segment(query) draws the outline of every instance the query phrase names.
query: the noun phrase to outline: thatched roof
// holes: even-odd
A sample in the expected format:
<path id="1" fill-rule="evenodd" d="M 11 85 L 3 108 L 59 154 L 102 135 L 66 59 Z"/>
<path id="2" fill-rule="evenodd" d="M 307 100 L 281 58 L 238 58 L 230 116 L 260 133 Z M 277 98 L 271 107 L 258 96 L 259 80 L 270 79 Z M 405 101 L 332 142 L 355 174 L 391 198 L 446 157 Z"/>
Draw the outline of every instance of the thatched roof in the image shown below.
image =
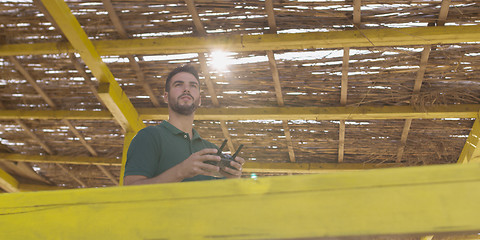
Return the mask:
<path id="1" fill-rule="evenodd" d="M 161 110 L 167 108 L 162 99 L 165 78 L 169 71 L 180 64 L 190 63 L 202 71 L 203 108 L 211 111 L 195 122 L 195 127 L 204 138 L 218 145 L 228 137 L 235 147 L 245 144 L 241 154 L 247 161 L 267 167 L 272 163 L 324 163 L 396 164 L 400 166 L 453 163 L 457 161 L 474 121 L 478 107 L 470 105 L 471 114 L 445 115 L 435 118 L 416 115 L 411 122 L 394 107 L 411 106 L 416 113 L 430 112 L 433 106 L 454 109 L 465 104 L 478 104 L 480 100 L 480 38 L 478 34 L 480 19 L 480 5 L 478 1 L 332 1 L 225 1 L 221 0 L 173 1 L 93 1 L 65 1 L 88 37 L 97 46 L 97 50 L 129 100 L 140 114 L 153 111 L 155 116 L 142 119 L 146 125 L 157 125 L 162 119 Z M 98 95 L 99 82 L 91 70 L 92 66 L 69 43 L 68 35 L 39 0 L 1 0 L 0 5 L 0 100 L 3 116 L 0 120 L 0 167 L 22 183 L 46 184 L 71 188 L 112 186 L 119 177 L 125 130 Z M 328 118 L 321 114 L 312 118 L 304 107 L 315 107 L 317 112 L 338 107 L 348 116 Z M 347 115 L 369 110 L 378 111 L 384 106 L 390 117 L 355 118 Z M 215 111 L 245 110 L 245 116 L 211 117 Z M 215 41 L 226 56 L 225 67 L 219 68 L 216 63 L 219 53 L 211 43 Z M 271 170 L 257 171 L 257 175 L 276 175 L 289 173 Z M 274 117 L 261 117 L 262 111 L 282 112 Z M 81 161 L 92 161 L 87 164 L 74 163 L 74 157 L 83 157 Z M 121 39 L 140 40 L 118 43 L 111 41 Z M 195 51 L 195 44 L 206 46 Z M 47 110 L 46 116 L 34 111 Z M 399 37 L 389 38 L 388 34 L 396 33 Z M 87 114 L 75 118 L 79 111 Z M 147 42 L 141 39 L 160 40 Z"/>

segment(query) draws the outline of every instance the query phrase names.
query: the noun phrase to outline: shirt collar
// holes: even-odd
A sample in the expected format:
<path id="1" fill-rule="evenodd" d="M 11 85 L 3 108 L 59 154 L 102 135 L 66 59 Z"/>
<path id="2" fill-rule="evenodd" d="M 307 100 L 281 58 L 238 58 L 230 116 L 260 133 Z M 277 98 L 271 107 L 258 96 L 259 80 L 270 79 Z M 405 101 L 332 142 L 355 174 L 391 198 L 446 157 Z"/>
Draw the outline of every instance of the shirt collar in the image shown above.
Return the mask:
<path id="1" fill-rule="evenodd" d="M 163 126 L 173 134 L 175 135 L 182 134 L 186 134 L 186 133 L 177 128 L 167 121 L 165 120 L 159 125 L 161 125 Z M 197 131 L 194 129 L 192 129 L 193 135 L 192 140 L 199 138 L 201 138 Z"/>

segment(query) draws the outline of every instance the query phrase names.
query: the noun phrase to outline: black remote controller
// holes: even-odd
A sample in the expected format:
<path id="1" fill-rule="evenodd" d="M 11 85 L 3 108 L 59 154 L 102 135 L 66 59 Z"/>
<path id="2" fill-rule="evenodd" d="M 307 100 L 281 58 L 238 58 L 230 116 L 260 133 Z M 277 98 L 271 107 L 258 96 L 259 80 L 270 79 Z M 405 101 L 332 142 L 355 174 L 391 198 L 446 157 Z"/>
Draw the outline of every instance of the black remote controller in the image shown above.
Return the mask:
<path id="1" fill-rule="evenodd" d="M 243 147 L 243 144 L 241 144 L 235 152 L 233 156 L 232 156 L 228 154 L 223 154 L 222 151 L 226 144 L 228 140 L 226 138 L 219 149 L 218 148 L 217 155 L 221 157 L 221 160 L 219 161 L 205 161 L 205 163 L 210 164 L 216 166 L 218 166 L 221 170 L 226 168 L 227 167 L 237 170 L 231 164 L 232 161 L 235 161 L 235 158 Z"/>

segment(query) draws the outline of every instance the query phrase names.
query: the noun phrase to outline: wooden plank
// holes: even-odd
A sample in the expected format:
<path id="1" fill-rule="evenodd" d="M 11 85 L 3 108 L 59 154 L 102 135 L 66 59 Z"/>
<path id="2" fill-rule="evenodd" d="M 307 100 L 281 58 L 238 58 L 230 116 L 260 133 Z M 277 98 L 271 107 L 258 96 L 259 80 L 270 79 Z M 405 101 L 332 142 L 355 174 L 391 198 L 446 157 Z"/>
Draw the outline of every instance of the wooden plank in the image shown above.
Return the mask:
<path id="1" fill-rule="evenodd" d="M 480 199 L 480 162 L 462 165 L 458 164 L 420 167 L 373 170 L 366 172 L 353 172 L 275 177 L 252 179 L 236 179 L 213 181 L 88 189 L 27 193 L 6 194 L 0 198 L 0 231 L 5 239 L 210 239 L 290 239 L 330 237 L 361 237 L 392 234 L 418 234 L 478 232 L 480 228 L 480 206 L 474 199 Z"/>
<path id="2" fill-rule="evenodd" d="M 92 41 L 99 55 L 115 55 L 144 54 L 148 55 L 155 54 L 188 53 L 195 52 L 207 52 L 213 49 L 222 49 L 226 51 L 234 51 L 238 52 L 251 51 L 327 48 L 327 49 L 350 47 L 395 46 L 438 44 L 448 44 L 468 42 L 477 42 L 480 37 L 480 26 L 460 26 L 426 27 L 371 29 L 352 30 L 314 33 L 274 34 L 252 35 L 240 35 L 201 37 L 178 37 L 143 39 L 108 40 Z M 76 52 L 70 43 L 50 43 L 26 44 L 10 44 L 0 45 L 0 56 L 31 55 L 68 53 Z"/>

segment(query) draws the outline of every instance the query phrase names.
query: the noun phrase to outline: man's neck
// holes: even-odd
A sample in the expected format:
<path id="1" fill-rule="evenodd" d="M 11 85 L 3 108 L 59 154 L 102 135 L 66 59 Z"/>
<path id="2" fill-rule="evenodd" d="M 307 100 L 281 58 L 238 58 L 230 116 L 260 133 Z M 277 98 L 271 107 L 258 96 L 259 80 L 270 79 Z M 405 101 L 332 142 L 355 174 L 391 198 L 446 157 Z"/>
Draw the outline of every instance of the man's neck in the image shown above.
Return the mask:
<path id="1" fill-rule="evenodd" d="M 168 122 L 180 130 L 184 132 L 189 134 L 190 138 L 192 138 L 193 132 L 192 130 L 193 128 L 194 114 L 193 114 L 189 116 L 181 115 L 171 110 L 169 112 L 169 117 Z"/>

